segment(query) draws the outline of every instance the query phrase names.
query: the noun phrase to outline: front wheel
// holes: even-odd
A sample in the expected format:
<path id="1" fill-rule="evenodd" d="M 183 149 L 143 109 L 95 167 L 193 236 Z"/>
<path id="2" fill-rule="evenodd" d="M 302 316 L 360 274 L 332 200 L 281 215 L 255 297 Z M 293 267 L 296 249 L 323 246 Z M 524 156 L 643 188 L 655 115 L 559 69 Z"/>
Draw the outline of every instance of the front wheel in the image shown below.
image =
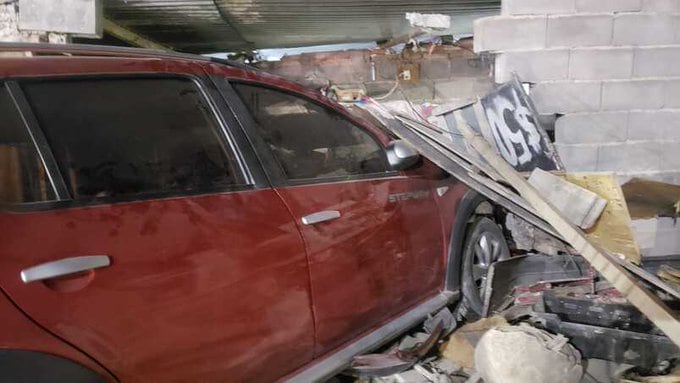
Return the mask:
<path id="1" fill-rule="evenodd" d="M 463 298 L 462 303 L 465 317 L 469 320 L 474 320 L 483 315 L 484 307 L 484 295 L 490 281 L 487 279 L 489 268 L 494 262 L 510 258 L 510 252 L 501 228 L 492 219 L 481 217 L 475 220 L 468 229 L 463 249 L 462 268 L 462 277 L 461 275 Z"/>

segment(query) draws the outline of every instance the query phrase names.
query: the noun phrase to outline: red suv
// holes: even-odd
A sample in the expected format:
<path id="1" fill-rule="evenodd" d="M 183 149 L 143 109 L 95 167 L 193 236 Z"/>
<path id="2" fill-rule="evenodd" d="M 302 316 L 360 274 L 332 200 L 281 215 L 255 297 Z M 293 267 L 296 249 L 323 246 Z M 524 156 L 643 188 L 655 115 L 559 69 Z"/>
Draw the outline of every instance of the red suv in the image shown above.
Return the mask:
<path id="1" fill-rule="evenodd" d="M 368 352 L 458 298 L 460 258 L 465 227 L 480 198 L 385 131 L 311 90 L 254 69 L 197 56 L 108 47 L 3 44 L 0 48 L 0 198 L 3 207 L 0 213 L 0 376 L 2 381 L 123 382 L 214 382 L 319 381 L 339 371 L 357 354 Z"/>

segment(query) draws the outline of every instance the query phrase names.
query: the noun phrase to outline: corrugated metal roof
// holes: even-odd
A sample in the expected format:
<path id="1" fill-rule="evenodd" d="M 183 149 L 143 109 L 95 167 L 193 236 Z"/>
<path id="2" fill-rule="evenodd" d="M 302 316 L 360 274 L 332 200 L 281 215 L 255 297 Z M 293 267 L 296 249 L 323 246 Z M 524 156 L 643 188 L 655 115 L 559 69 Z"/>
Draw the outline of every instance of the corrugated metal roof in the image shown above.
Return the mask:
<path id="1" fill-rule="evenodd" d="M 372 1 L 352 0 L 317 1 L 303 0 L 105 0 L 104 16 L 133 31 L 182 51 L 207 53 L 211 52 L 261 48 L 274 48 L 382 40 L 406 33 L 411 29 L 404 17 L 405 12 L 442 13 L 452 15 L 453 30 L 461 33 L 470 32 L 470 21 L 476 17 L 496 13 L 499 8 L 500 0 L 426 0 L 420 1 L 376 0 Z"/>

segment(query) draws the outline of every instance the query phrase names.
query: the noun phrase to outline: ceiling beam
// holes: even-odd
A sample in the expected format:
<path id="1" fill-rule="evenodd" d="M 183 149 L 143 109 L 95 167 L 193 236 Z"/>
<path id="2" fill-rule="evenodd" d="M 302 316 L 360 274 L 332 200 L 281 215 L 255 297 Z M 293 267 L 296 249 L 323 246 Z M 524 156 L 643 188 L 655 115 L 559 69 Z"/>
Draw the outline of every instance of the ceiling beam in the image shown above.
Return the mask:
<path id="1" fill-rule="evenodd" d="M 173 50 L 168 46 L 142 36 L 124 27 L 109 19 L 104 18 L 103 23 L 104 31 L 109 34 L 134 46 L 143 48 L 161 50 Z"/>

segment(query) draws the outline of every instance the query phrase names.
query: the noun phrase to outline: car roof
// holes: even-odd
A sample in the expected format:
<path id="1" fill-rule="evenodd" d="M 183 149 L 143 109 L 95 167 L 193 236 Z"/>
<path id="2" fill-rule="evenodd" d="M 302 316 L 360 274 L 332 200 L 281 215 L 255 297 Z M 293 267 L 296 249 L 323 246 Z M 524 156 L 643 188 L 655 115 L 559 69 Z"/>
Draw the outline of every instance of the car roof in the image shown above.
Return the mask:
<path id="1" fill-rule="evenodd" d="M 277 84 L 285 88 L 294 89 L 303 93 L 309 93 L 310 90 L 296 83 L 273 74 L 261 70 L 253 66 L 241 62 L 213 57 L 179 52 L 139 48 L 82 44 L 62 44 L 15 42 L 0 42 L 0 60 L 3 52 L 32 53 L 25 57 L 9 56 L 14 60 L 31 60 L 37 57 L 57 57 L 61 59 L 109 59 L 146 60 L 150 59 L 167 60 L 178 62 L 193 62 L 207 66 L 211 64 L 223 65 L 225 75 L 229 77 L 248 79 L 256 79 L 265 83 Z"/>
<path id="2" fill-rule="evenodd" d="M 29 52 L 38 55 L 54 55 L 85 56 L 143 58 L 163 58 L 180 59 L 207 62 L 215 62 L 244 69 L 255 70 L 255 68 L 246 64 L 235 61 L 218 58 L 178 52 L 139 48 L 82 44 L 60 44 L 38 43 L 16 42 L 0 42 L 0 52 Z"/>

